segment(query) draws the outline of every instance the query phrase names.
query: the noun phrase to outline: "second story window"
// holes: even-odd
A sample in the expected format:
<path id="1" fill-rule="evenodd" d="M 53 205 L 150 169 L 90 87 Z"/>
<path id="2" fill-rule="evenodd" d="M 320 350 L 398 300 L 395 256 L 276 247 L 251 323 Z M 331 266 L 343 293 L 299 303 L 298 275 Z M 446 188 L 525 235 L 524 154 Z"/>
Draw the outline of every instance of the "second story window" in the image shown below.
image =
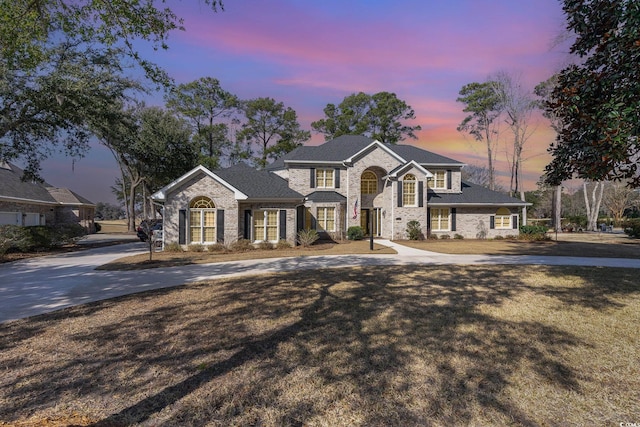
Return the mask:
<path id="1" fill-rule="evenodd" d="M 373 172 L 369 171 L 365 171 L 361 177 L 361 194 L 376 194 L 378 190 L 377 187 L 378 182 L 377 177 Z"/>
<path id="2" fill-rule="evenodd" d="M 402 184 L 402 202 L 403 206 L 417 206 L 416 197 L 417 192 L 416 189 L 416 179 L 415 175 L 411 174 L 407 174 L 403 179 Z"/>
<path id="3" fill-rule="evenodd" d="M 319 188 L 335 188 L 334 181 L 334 169 L 316 169 L 316 186 Z"/>
<path id="4" fill-rule="evenodd" d="M 428 179 L 428 184 L 430 188 L 437 189 L 445 189 L 447 188 L 446 177 L 446 171 L 434 171 L 433 173 L 433 177 Z"/>

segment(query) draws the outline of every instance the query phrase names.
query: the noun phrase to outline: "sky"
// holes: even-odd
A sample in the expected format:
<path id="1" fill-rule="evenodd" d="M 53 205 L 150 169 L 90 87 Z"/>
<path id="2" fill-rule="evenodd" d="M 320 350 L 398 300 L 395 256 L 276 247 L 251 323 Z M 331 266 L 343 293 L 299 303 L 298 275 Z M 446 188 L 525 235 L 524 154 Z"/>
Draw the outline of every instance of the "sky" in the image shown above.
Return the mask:
<path id="1" fill-rule="evenodd" d="M 168 39 L 169 49 L 155 51 L 145 44 L 139 47 L 142 56 L 165 68 L 176 83 L 185 83 L 204 77 L 216 77 L 224 89 L 243 99 L 271 97 L 296 110 L 302 129 L 311 130 L 310 123 L 324 117 L 323 110 L 328 103 L 338 104 L 348 95 L 362 91 L 371 94 L 383 91 L 393 92 L 415 110 L 416 119 L 408 122 L 422 127 L 415 138 L 403 142 L 473 165 L 486 166 L 486 145 L 455 130 L 465 116 L 462 104 L 455 101 L 464 84 L 484 81 L 495 73 L 504 71 L 517 78 L 529 90 L 561 68 L 567 59 L 566 49 L 553 47 L 553 40 L 563 31 L 565 20 L 558 0 L 224 0 L 224 11 L 214 12 L 201 0 L 167 1 L 166 5 L 183 18 L 186 31 L 172 33 Z M 57 155 L 43 163 L 42 176 L 52 185 L 69 188 L 94 202 L 116 202 L 110 189 L 120 172 L 111 153 L 96 142 L 84 158 L 76 160 Z M 532 122 L 532 133 L 524 149 L 524 190 L 533 190 L 550 158 L 546 151 L 554 136 L 545 120 L 537 115 Z M 502 144 L 498 150 L 496 167 L 499 182 L 508 189 L 509 178 L 506 148 Z M 148 105 L 163 105 L 162 93 L 151 93 L 144 99 Z M 313 132 L 309 145 L 322 144 L 324 136 Z"/>

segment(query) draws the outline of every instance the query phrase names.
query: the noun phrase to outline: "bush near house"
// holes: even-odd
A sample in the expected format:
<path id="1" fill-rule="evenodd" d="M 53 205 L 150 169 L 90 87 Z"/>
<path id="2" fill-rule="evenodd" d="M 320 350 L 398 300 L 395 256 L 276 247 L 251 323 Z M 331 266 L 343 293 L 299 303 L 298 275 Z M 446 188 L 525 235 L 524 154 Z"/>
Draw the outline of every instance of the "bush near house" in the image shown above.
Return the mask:
<path id="1" fill-rule="evenodd" d="M 363 229 L 359 226 L 352 226 L 347 229 L 347 236 L 348 240 L 362 240 L 364 237 L 364 233 Z"/>
<path id="2" fill-rule="evenodd" d="M 313 229 L 306 230 L 300 230 L 297 235 L 298 242 L 304 247 L 309 247 L 319 239 L 319 235 L 317 231 Z"/>
<path id="3" fill-rule="evenodd" d="M 549 237 L 546 234 L 548 230 L 546 226 L 536 225 L 524 225 L 520 227 L 520 237 L 524 240 L 545 240 Z"/>
<path id="4" fill-rule="evenodd" d="M 407 228 L 406 230 L 409 240 L 424 240 L 424 236 L 421 230 L 419 221 L 415 220 L 414 220 L 407 222 Z"/>
<path id="5" fill-rule="evenodd" d="M 623 222 L 622 226 L 625 233 L 629 236 L 633 238 L 640 238 L 640 219 L 635 218 L 633 219 L 629 219 Z"/>
<path id="6" fill-rule="evenodd" d="M 27 252 L 31 252 L 51 249 L 75 243 L 86 235 L 86 230 L 80 224 L 64 224 L 53 226 L 32 226 L 26 227 L 11 225 L 6 225 L 0 226 L 0 255 L 10 251 Z"/>

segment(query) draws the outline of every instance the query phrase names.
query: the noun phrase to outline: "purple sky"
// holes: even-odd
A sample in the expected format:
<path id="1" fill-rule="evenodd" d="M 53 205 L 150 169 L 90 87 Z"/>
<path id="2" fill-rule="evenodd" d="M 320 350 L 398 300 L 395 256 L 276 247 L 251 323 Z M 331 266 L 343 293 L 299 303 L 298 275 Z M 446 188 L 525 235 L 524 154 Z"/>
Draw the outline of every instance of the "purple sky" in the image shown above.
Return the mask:
<path id="1" fill-rule="evenodd" d="M 506 71 L 519 78 L 529 90 L 559 69 L 567 54 L 551 44 L 565 25 L 559 0 L 417 0 L 413 1 L 331 0 L 314 1 L 292 0 L 225 0 L 225 12 L 214 13 L 201 1 L 171 2 L 166 3 L 183 18 L 186 31 L 172 33 L 168 51 L 155 51 L 143 46 L 143 55 L 164 67 L 179 84 L 207 76 L 218 78 L 223 88 L 245 99 L 270 96 L 296 110 L 303 128 L 310 130 L 310 123 L 323 117 L 323 108 L 329 103 L 339 104 L 346 95 L 361 91 L 371 94 L 382 91 L 394 92 L 416 110 L 414 123 L 423 126 L 417 140 L 403 141 L 470 164 L 486 165 L 486 147 L 455 130 L 464 117 L 463 106 L 455 101 L 462 86 L 473 81 L 483 81 L 497 71 Z M 44 162 L 43 177 L 53 185 L 70 188 L 93 201 L 115 202 L 109 188 L 120 173 L 110 151 L 96 144 L 85 158 L 75 162 L 73 169 L 71 159 L 56 157 Z M 554 137 L 547 124 L 541 119 L 525 148 L 525 190 L 533 190 L 549 158 L 545 151 Z M 505 147 L 499 148 L 497 169 L 503 185 L 509 187 Z M 148 104 L 162 104 L 162 94 L 157 94 L 146 99 Z M 324 137 L 313 133 L 309 144 L 320 144 Z"/>

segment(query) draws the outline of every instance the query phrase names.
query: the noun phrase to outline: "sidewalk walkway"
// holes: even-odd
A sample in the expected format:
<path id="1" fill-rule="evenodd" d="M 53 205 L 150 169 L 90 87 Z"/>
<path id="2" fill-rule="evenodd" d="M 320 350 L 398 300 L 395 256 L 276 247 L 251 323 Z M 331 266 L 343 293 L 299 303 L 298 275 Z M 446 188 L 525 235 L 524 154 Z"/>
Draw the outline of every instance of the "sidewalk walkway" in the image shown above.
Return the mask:
<path id="1" fill-rule="evenodd" d="M 96 271 L 96 267 L 123 256 L 146 252 L 146 244 L 138 242 L 92 249 L 84 251 L 31 259 L 0 265 L 0 323 L 48 312 L 67 307 L 139 292 L 214 279 L 296 270 L 379 265 L 410 265 L 497 264 L 517 265 L 522 264 L 596 266 L 631 268 L 640 269 L 640 259 L 629 259 L 529 256 L 451 255 L 413 249 L 387 240 L 376 240 L 377 243 L 394 248 L 399 253 L 392 255 L 368 255 L 303 256 L 291 258 L 261 259 L 132 271 Z"/>

